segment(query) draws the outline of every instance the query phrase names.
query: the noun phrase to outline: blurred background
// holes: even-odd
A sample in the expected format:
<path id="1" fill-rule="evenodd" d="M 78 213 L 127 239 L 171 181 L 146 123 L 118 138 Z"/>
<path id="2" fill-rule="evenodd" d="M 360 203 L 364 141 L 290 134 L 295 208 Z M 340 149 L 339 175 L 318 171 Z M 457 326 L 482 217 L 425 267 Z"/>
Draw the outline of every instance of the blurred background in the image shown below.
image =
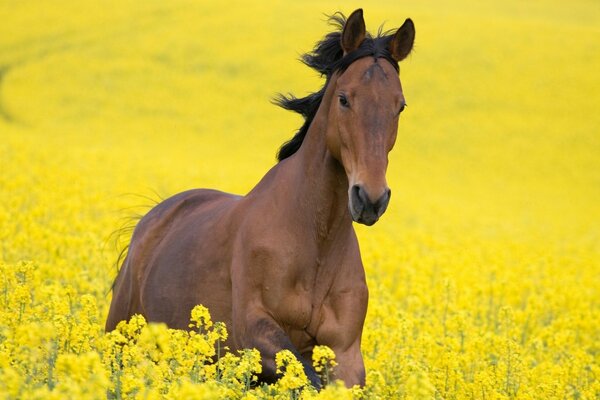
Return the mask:
<path id="1" fill-rule="evenodd" d="M 598 221 L 600 143 L 598 103 L 600 96 L 599 3 L 581 0 L 567 6 L 561 1 L 503 2 L 404 2 L 346 3 L 269 1 L 249 6 L 244 2 L 7 2 L 0 5 L 4 23 L 0 29 L 0 120 L 3 139 L 3 163 L 19 163 L 18 157 L 38 158 L 36 152 L 61 149 L 55 157 L 77 157 L 74 181 L 98 179 L 97 163 L 112 184 L 89 185 L 108 194 L 154 190 L 164 197 L 189 187 L 217 186 L 227 191 L 246 193 L 272 164 L 277 147 L 301 124 L 299 117 L 270 105 L 270 99 L 279 92 L 303 95 L 321 87 L 323 80 L 296 60 L 329 30 L 324 15 L 340 10 L 346 13 L 363 6 L 369 29 L 374 33 L 383 22 L 386 29 L 397 28 L 408 16 L 414 19 L 417 29 L 415 52 L 401 65 L 401 77 L 409 107 L 401 122 L 398 143 L 391 156 L 390 179 L 395 196 L 390 209 L 398 217 L 420 223 L 422 212 L 435 213 L 436 224 L 444 224 L 448 217 L 478 221 L 496 229 L 514 229 L 521 223 L 537 230 L 568 229 L 583 222 Z M 14 152 L 9 143 L 32 145 Z"/>

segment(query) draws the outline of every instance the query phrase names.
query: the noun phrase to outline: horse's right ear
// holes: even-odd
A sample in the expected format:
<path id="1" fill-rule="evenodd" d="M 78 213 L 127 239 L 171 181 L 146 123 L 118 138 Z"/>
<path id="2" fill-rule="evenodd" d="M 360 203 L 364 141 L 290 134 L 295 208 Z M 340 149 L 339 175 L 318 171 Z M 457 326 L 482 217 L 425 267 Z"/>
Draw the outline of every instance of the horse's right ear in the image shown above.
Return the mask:
<path id="1" fill-rule="evenodd" d="M 415 35 L 415 29 L 414 24 L 411 19 L 407 19 L 404 23 L 397 31 L 393 36 L 392 40 L 390 41 L 389 50 L 393 58 L 398 62 L 406 58 L 411 51 L 413 47 Z"/>
<path id="2" fill-rule="evenodd" d="M 344 26 L 341 38 L 341 45 L 345 55 L 357 49 L 365 38 L 366 34 L 366 29 L 362 9 L 357 9 L 348 18 Z"/>

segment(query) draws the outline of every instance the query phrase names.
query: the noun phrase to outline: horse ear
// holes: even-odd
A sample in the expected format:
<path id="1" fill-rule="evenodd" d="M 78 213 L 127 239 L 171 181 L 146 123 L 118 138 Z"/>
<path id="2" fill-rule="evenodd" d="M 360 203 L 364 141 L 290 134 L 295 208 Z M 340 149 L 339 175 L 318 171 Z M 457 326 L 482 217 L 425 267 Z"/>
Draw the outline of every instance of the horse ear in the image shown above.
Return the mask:
<path id="1" fill-rule="evenodd" d="M 415 35 L 415 28 L 413 23 L 411 19 L 407 19 L 404 23 L 397 31 L 390 42 L 389 50 L 393 58 L 398 62 L 406 58 L 411 51 L 413 47 Z"/>
<path id="2" fill-rule="evenodd" d="M 357 49 L 365 38 L 366 34 L 366 29 L 362 9 L 356 9 L 349 17 L 344 26 L 341 38 L 341 43 L 344 55 Z"/>

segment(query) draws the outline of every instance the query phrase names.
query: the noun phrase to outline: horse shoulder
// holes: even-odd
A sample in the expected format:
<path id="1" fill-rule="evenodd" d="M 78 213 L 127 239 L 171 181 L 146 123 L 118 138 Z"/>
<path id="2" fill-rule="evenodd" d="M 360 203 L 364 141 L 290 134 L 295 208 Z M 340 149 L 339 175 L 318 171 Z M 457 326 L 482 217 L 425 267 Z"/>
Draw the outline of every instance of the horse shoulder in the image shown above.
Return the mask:
<path id="1" fill-rule="evenodd" d="M 306 287 L 307 274 L 315 267 L 310 264 L 310 260 L 317 260 L 315 243 L 299 240 L 299 234 L 276 213 L 280 210 L 268 210 L 268 206 L 258 200 L 257 204 L 249 199 L 241 213 L 243 220 L 240 224 L 234 244 L 231 268 L 232 290 L 234 313 L 240 312 L 243 316 L 266 313 L 281 325 L 303 327 L 309 323 L 311 310 L 311 300 Z"/>

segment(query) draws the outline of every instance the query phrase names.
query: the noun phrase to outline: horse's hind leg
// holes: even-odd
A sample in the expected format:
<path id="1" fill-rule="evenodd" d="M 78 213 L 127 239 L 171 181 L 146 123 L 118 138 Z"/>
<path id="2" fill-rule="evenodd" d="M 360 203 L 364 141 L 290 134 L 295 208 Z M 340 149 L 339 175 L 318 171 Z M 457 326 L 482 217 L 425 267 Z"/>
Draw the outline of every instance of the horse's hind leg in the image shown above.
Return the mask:
<path id="1" fill-rule="evenodd" d="M 132 291 L 132 282 L 131 269 L 128 265 L 129 255 L 123 263 L 114 284 L 113 291 L 113 295 L 106 323 L 105 328 L 107 332 L 114 330 L 119 322 L 130 318 L 130 312 L 133 294 Z"/>

